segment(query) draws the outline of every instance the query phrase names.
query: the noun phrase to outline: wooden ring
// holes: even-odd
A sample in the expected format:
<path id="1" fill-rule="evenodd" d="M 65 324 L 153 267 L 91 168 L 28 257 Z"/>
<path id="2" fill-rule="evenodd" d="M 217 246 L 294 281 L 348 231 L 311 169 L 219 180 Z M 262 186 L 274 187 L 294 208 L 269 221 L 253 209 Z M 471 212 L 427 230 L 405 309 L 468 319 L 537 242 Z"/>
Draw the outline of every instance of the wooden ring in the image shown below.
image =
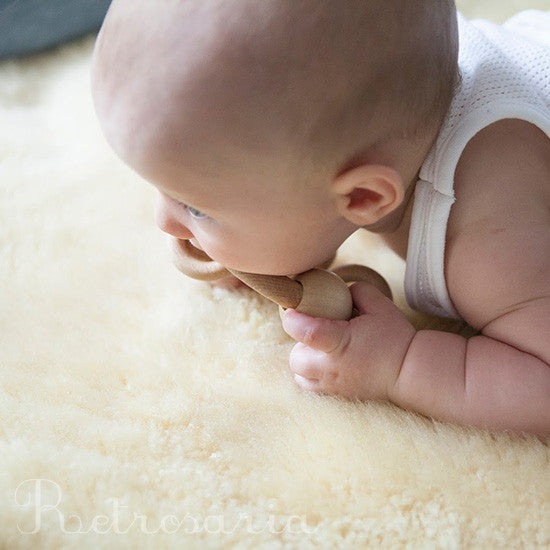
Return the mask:
<path id="1" fill-rule="evenodd" d="M 218 279 L 229 275 L 229 272 L 220 264 L 212 259 L 203 251 L 194 246 L 187 240 L 174 238 L 170 239 L 173 256 L 173 261 L 176 267 L 183 273 L 188 276 L 196 279 L 205 281 Z"/>
<path id="2" fill-rule="evenodd" d="M 366 282 L 374 286 L 388 298 L 391 300 L 393 299 L 391 289 L 385 279 L 379 273 L 372 269 L 362 265 L 354 264 L 349 264 L 337 267 L 332 270 L 332 271 L 347 283 L 354 282 Z"/>

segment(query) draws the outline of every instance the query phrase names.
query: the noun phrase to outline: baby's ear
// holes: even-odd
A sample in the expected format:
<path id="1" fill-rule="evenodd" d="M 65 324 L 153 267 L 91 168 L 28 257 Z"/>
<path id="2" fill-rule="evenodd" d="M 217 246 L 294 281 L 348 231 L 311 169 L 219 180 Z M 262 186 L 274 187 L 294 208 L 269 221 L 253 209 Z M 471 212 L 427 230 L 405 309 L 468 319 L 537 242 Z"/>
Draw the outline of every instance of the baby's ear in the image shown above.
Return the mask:
<path id="1" fill-rule="evenodd" d="M 401 177 L 393 168 L 383 165 L 364 164 L 345 171 L 334 179 L 332 183 L 332 190 L 336 195 L 336 206 L 339 213 L 353 223 L 359 226 L 372 225 L 393 211 L 402 203 L 404 196 L 404 187 Z"/>

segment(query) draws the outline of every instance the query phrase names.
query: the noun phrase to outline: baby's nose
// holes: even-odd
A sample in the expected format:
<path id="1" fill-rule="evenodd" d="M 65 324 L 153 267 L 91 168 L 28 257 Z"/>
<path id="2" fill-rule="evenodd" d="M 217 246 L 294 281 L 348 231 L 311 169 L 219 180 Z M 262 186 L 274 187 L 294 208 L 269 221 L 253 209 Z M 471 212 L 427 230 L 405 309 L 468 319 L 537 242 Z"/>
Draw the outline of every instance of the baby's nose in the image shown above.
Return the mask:
<path id="1" fill-rule="evenodd" d="M 163 231 L 179 239 L 190 239 L 194 237 L 193 233 L 184 224 L 179 221 L 172 211 L 174 206 L 161 196 L 157 202 L 155 210 L 155 221 L 158 227 Z"/>

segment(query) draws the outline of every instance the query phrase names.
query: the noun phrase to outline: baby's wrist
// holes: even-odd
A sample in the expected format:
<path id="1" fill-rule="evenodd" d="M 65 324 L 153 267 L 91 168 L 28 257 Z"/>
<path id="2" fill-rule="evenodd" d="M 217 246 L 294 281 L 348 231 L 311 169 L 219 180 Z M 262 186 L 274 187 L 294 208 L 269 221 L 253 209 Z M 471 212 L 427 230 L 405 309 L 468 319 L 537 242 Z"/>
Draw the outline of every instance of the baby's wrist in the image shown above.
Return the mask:
<path id="1" fill-rule="evenodd" d="M 388 369 L 388 377 L 386 389 L 386 399 L 396 404 L 399 399 L 399 392 L 401 375 L 406 367 L 408 353 L 412 345 L 417 334 L 416 329 L 411 325 L 409 330 L 401 335 L 399 339 L 399 344 L 395 346 L 396 348 L 396 354 L 391 365 Z"/>

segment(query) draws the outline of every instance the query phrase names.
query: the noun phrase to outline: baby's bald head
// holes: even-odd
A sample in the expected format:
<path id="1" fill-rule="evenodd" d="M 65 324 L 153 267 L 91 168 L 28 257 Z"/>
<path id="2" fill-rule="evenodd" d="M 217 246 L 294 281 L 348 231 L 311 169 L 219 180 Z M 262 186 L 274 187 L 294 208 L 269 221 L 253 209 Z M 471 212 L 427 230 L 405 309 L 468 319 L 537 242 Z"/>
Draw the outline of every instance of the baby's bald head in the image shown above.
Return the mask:
<path id="1" fill-rule="evenodd" d="M 209 162 L 212 170 L 228 166 L 239 171 L 251 157 L 272 156 L 289 165 L 308 167 L 323 162 L 333 169 L 360 151 L 392 137 L 412 135 L 431 123 L 440 123 L 448 107 L 457 75 L 456 17 L 452 0 L 195 0 L 113 0 L 94 53 L 93 90 L 96 109 L 112 147 L 130 164 L 139 165 L 139 159 L 156 151 L 175 159 L 192 150 L 197 163 Z"/>

